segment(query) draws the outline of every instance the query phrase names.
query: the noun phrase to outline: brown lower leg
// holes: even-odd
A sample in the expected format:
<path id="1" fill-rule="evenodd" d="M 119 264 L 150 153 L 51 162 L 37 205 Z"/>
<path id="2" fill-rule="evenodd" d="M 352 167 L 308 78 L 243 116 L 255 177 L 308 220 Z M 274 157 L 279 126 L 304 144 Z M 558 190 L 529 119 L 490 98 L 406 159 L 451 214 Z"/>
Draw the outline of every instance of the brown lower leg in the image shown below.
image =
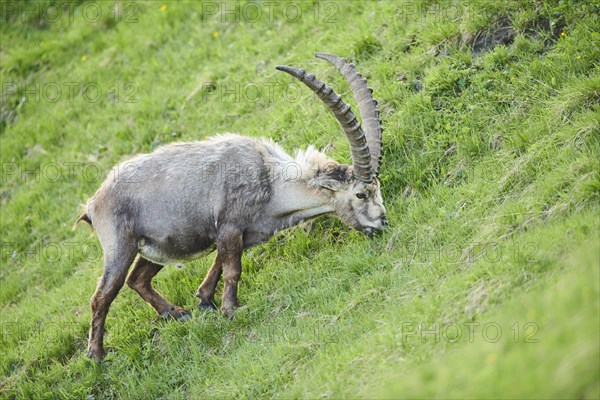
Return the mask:
<path id="1" fill-rule="evenodd" d="M 224 229 L 221 233 L 219 242 L 217 246 L 222 257 L 222 266 L 224 282 L 223 297 L 221 311 L 230 318 L 233 318 L 235 308 L 238 307 L 237 291 L 238 283 L 240 279 L 242 270 L 241 259 L 243 248 L 242 234 L 237 230 L 233 228 L 229 229 Z"/>
<path id="2" fill-rule="evenodd" d="M 207 273 L 206 277 L 201 284 L 196 294 L 197 297 L 201 299 L 200 307 L 211 308 L 215 308 L 214 303 L 214 295 L 216 288 L 218 282 L 221 276 L 222 272 L 222 263 L 220 255 L 220 252 L 217 252 L 215 259 L 211 268 Z"/>
<path id="3" fill-rule="evenodd" d="M 105 252 L 105 266 L 103 274 L 92 297 L 91 302 L 92 316 L 88 342 L 88 350 L 87 355 L 98 361 L 103 360 L 105 353 L 103 345 L 103 340 L 105 329 L 105 321 L 111 304 L 124 284 L 127 271 L 135 255 L 135 251 L 133 247 L 129 249 L 116 247 L 119 251 L 115 251 L 114 254 Z"/>
<path id="4" fill-rule="evenodd" d="M 224 264 L 224 280 L 223 297 L 221 311 L 230 318 L 233 318 L 234 309 L 238 307 L 239 305 L 237 297 L 238 285 L 241 275 L 241 262 L 236 262 L 234 261 L 229 264 Z"/>
<path id="5" fill-rule="evenodd" d="M 92 316 L 88 342 L 88 350 L 87 355 L 98 361 L 102 360 L 104 358 L 105 354 L 103 343 L 103 339 L 105 331 L 105 322 L 109 309 L 110 305 L 116 296 L 123 283 L 122 281 L 118 288 L 118 289 L 105 292 L 99 287 L 92 298 L 91 302 Z"/>
<path id="6" fill-rule="evenodd" d="M 186 320 L 190 315 L 188 311 L 174 305 L 161 296 L 152 286 L 151 282 L 153 278 L 164 266 L 152 262 L 141 257 L 139 257 L 128 277 L 126 283 L 157 311 L 157 313 L 164 317 L 173 317 L 180 320 Z"/>

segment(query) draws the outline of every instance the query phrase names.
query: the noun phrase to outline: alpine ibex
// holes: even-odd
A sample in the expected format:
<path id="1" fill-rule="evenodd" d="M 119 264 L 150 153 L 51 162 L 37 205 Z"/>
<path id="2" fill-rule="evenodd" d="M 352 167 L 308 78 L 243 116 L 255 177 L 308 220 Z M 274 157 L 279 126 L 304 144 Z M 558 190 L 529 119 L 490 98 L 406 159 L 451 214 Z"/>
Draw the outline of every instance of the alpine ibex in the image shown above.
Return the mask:
<path id="1" fill-rule="evenodd" d="M 87 355 L 97 360 L 104 358 L 103 340 L 105 320 L 111 304 L 125 282 L 161 315 L 184 321 L 192 317 L 189 312 L 168 302 L 151 285 L 152 278 L 167 264 L 189 261 L 217 248 L 216 258 L 197 292 L 201 308 L 214 308 L 214 293 L 218 281 L 223 274 L 224 284 L 221 311 L 231 318 L 238 304 L 237 287 L 242 268 L 241 257 L 243 249 L 264 242 L 277 232 L 318 216 L 330 213 L 337 215 L 344 223 L 369 235 L 382 229 L 387 223 L 378 177 L 381 155 L 381 122 L 372 91 L 353 65 L 335 55 L 316 53 L 317 57 L 324 59 L 335 65 L 349 83 L 360 109 L 364 130 L 350 109 L 332 89 L 305 71 L 285 66 L 276 67 L 303 82 L 327 105 L 342 127 L 349 141 L 352 155 L 352 166 L 337 163 L 311 147 L 291 157 L 272 141 L 229 134 L 203 141 L 165 145 L 152 153 L 140 155 L 116 165 L 94 196 L 88 200 L 85 211 L 76 222 L 85 221 L 94 227 L 104 252 L 104 271 L 91 301 L 92 316 Z M 127 273 L 137 254 L 139 255 L 131 272 Z"/>

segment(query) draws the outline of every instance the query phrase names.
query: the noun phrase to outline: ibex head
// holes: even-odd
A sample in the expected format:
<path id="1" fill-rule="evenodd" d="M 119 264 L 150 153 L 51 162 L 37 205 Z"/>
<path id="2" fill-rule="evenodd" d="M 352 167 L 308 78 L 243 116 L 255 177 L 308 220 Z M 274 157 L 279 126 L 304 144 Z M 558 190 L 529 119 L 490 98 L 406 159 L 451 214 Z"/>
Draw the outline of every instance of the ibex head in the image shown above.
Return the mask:
<path id="1" fill-rule="evenodd" d="M 387 223 L 378 177 L 381 158 L 381 139 L 382 131 L 377 102 L 372 96 L 372 91 L 365 80 L 348 61 L 332 54 L 317 53 L 316 57 L 327 60 L 337 68 L 348 82 L 359 107 L 364 129 L 350 108 L 333 89 L 317 79 L 313 74 L 308 74 L 303 70 L 285 66 L 276 66 L 278 70 L 286 72 L 299 80 L 312 90 L 328 107 L 339 122 L 349 141 L 352 155 L 352 166 L 343 165 L 332 163 L 319 170 L 315 176 L 313 183 L 327 194 L 334 205 L 336 214 L 348 225 L 369 235 L 380 231 Z"/>

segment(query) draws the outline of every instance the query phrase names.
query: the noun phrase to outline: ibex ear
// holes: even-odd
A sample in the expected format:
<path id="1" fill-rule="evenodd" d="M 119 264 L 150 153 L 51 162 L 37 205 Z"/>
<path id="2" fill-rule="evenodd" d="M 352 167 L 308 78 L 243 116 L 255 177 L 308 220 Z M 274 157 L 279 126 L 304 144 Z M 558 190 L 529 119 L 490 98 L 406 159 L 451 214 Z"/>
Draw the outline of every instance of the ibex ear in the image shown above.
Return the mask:
<path id="1" fill-rule="evenodd" d="M 319 187 L 333 191 L 337 191 L 346 187 L 352 178 L 351 172 L 346 165 L 332 164 L 328 164 L 326 168 L 318 172 L 314 180 L 315 185 L 319 186 Z"/>

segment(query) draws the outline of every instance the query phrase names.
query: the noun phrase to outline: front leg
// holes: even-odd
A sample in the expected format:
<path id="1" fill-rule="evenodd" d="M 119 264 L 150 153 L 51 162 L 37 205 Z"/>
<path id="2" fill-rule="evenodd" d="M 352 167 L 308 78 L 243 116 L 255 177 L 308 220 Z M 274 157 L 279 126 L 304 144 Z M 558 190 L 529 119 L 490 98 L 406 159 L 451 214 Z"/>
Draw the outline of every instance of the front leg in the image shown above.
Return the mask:
<path id="1" fill-rule="evenodd" d="M 218 253 L 221 258 L 221 262 L 224 281 L 223 297 L 222 301 L 221 312 L 233 320 L 234 310 L 239 304 L 237 298 L 237 288 L 240 278 L 242 269 L 241 260 L 243 249 L 243 233 L 237 228 L 228 224 L 219 231 L 217 246 Z"/>
<path id="2" fill-rule="evenodd" d="M 214 295 L 217 285 L 222 273 L 222 263 L 220 250 L 218 251 L 212 266 L 198 289 L 196 295 L 200 300 L 199 309 L 211 310 L 216 309 L 214 301 Z"/>

